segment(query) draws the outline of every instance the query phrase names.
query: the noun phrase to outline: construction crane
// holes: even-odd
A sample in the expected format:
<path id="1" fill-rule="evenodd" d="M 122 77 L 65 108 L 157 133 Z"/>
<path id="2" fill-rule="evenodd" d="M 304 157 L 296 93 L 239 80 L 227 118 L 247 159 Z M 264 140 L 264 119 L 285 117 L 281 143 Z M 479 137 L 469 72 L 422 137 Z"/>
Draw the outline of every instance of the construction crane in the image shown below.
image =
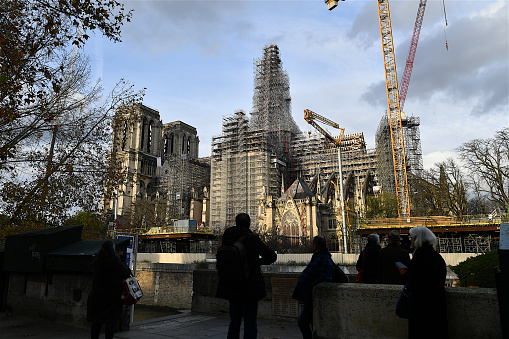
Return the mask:
<path id="1" fill-rule="evenodd" d="M 399 94 L 400 110 L 403 111 L 405 101 L 412 72 L 413 68 L 413 63 L 415 56 L 418 42 L 423 19 L 426 6 L 427 0 L 420 0 L 412 38 L 404 72 L 403 74 L 402 81 Z"/>
<path id="2" fill-rule="evenodd" d="M 304 111 L 304 120 L 314 127 L 321 133 L 326 137 L 326 139 L 338 147 L 340 146 L 341 141 L 344 134 L 344 128 L 340 128 L 339 124 L 336 123 L 306 108 Z M 332 137 L 329 133 L 316 123 L 315 120 L 317 120 L 332 127 L 340 130 L 340 134 L 337 138 Z"/>
<path id="3" fill-rule="evenodd" d="M 342 128 L 336 123 L 306 108 L 304 111 L 304 120 L 317 129 L 320 133 L 324 135 L 327 140 L 337 147 L 338 157 L 338 179 L 340 188 L 339 192 L 340 196 L 340 201 L 342 213 L 343 235 L 343 249 L 344 253 L 347 253 L 346 213 L 345 204 L 343 182 L 341 152 L 340 148 L 342 139 L 344 134 L 344 128 Z M 315 122 L 315 120 L 319 121 L 323 123 L 332 127 L 340 130 L 339 136 L 335 138 L 328 133 L 328 132 Z"/>
<path id="4" fill-rule="evenodd" d="M 398 204 L 398 212 L 400 217 L 410 217 L 410 208 L 405 153 L 400 104 L 393 42 L 392 31 L 388 0 L 377 0 L 384 61 L 388 109 L 388 114 L 391 136 L 391 140 L 396 193 Z M 329 10 L 333 9 L 338 6 L 338 1 L 332 0 L 325 0 Z"/>

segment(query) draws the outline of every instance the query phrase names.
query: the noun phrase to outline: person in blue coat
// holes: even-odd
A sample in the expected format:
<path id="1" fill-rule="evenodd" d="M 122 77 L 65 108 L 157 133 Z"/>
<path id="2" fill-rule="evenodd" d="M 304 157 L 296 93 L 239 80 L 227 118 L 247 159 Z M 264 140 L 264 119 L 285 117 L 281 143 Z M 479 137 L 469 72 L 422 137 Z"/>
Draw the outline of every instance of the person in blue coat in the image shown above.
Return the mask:
<path id="1" fill-rule="evenodd" d="M 298 281 L 292 296 L 292 298 L 303 302 L 304 306 L 302 311 L 298 319 L 298 325 L 302 334 L 304 339 L 312 338 L 312 328 L 313 310 L 312 291 L 315 286 L 323 282 L 331 282 L 333 272 L 334 264 L 332 260 L 331 255 L 327 249 L 325 238 L 322 236 L 317 236 L 313 238 L 312 245 L 313 255 L 310 262 L 301 274 Z"/>

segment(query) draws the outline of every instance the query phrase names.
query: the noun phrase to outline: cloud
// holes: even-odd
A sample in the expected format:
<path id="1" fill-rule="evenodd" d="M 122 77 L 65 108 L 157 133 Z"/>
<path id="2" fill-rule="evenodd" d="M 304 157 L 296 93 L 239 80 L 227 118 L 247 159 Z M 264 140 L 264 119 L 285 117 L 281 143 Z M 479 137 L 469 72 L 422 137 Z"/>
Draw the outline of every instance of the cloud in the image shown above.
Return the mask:
<path id="1" fill-rule="evenodd" d="M 250 3 L 242 1 L 126 1 L 126 7 L 134 9 L 134 13 L 132 23 L 126 25 L 123 31 L 124 40 L 138 49 L 141 53 L 162 53 L 170 50 L 178 52 L 190 48 L 195 48 L 204 53 L 221 53 L 222 49 L 230 41 L 240 37 L 247 38 L 253 27 L 252 23 L 244 19 Z"/>
<path id="2" fill-rule="evenodd" d="M 444 33 L 444 27 L 436 23 L 426 34 L 421 34 L 407 97 L 407 101 L 414 100 L 421 102 L 428 102 L 434 99 L 437 95 L 446 96 L 451 103 L 461 103 L 467 98 L 476 100 L 469 113 L 475 115 L 500 114 L 508 111 L 508 66 L 509 60 L 508 49 L 508 2 L 498 2 L 485 4 L 484 10 L 476 13 L 472 12 L 468 13 L 458 10 L 462 16 L 449 19 L 449 25 Z M 373 105 L 382 105 L 380 93 L 385 87 L 385 82 L 381 81 L 370 85 L 367 91 L 362 95 L 362 99 Z M 396 51 L 399 78 L 403 73 L 403 67 L 408 51 L 409 42 L 404 42 Z M 449 7 L 448 13 L 455 13 L 456 6 L 469 3 L 473 9 L 479 11 L 480 2 L 452 2 Z M 445 40 L 447 36 L 449 49 L 445 49 Z"/>

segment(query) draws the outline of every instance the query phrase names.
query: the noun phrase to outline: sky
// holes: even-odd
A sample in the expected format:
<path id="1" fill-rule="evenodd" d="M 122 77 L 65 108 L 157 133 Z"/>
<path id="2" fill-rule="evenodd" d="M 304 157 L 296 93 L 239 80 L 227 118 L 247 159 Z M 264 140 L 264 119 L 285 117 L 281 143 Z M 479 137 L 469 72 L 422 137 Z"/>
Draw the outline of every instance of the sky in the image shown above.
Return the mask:
<path id="1" fill-rule="evenodd" d="M 347 134 L 363 132 L 368 148 L 375 148 L 375 134 L 381 118 L 387 109 L 384 68 L 376 0 L 345 0 L 330 12 L 322 0 L 291 1 L 287 0 L 244 0 L 214 1 L 139 0 L 123 2 L 127 8 L 134 9 L 133 20 L 122 27 L 122 43 L 115 43 L 94 34 L 85 47 L 85 53 L 89 54 L 94 78 L 100 78 L 105 91 L 110 91 L 122 77 L 139 89 L 146 88 L 144 104 L 159 111 L 163 124 L 179 120 L 195 127 L 200 139 L 199 157 L 210 156 L 212 136 L 221 135 L 222 118 L 242 109 L 248 114 L 252 109 L 253 83 L 253 61 L 261 58 L 264 46 L 275 44 L 279 46 L 283 67 L 289 75 L 293 117 L 303 132 L 314 131 L 303 119 L 303 109 L 309 109 L 340 124 Z M 473 139 L 493 137 L 496 131 L 509 126 L 509 2 L 493 0 L 428 0 L 404 110 L 407 115 L 419 117 L 424 167 L 429 168 L 438 162 L 455 155 L 455 148 Z M 410 46 L 419 0 L 389 0 L 398 78 L 400 82 Z"/>

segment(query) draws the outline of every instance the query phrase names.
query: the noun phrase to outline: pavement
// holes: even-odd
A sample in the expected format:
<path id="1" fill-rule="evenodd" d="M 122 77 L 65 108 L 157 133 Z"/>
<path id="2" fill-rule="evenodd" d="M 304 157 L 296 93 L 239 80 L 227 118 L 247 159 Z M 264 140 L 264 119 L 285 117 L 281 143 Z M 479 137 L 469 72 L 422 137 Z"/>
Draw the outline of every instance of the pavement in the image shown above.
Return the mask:
<path id="1" fill-rule="evenodd" d="M 228 329 L 229 318 L 227 314 L 218 316 L 194 314 L 189 311 L 184 311 L 175 315 L 132 323 L 129 330 L 115 333 L 115 338 L 122 339 L 130 339 L 134 338 L 145 339 L 186 338 L 198 339 L 205 338 L 226 338 Z M 77 328 L 50 322 L 42 319 L 17 315 L 8 316 L 3 313 L 0 317 L 0 335 L 1 339 L 20 338 L 57 339 L 90 339 L 90 329 Z M 258 318 L 258 339 L 293 339 L 302 338 L 296 320 L 262 319 Z M 243 326 L 240 333 L 242 338 Z"/>

